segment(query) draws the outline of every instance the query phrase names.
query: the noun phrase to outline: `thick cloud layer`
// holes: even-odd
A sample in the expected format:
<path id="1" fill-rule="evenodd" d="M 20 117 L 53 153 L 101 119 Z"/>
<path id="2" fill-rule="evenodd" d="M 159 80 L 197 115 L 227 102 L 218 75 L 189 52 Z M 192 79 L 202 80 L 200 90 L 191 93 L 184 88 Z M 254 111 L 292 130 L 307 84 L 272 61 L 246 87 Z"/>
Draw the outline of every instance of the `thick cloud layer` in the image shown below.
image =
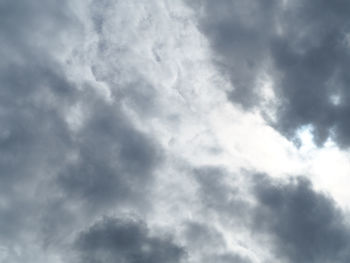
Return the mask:
<path id="1" fill-rule="evenodd" d="M 72 145 L 74 149 L 78 151 L 76 159 L 69 163 L 65 168 L 60 170 L 57 180 L 58 183 L 70 197 L 75 197 L 80 198 L 85 201 L 90 208 L 99 208 L 119 202 L 136 200 L 142 192 L 146 192 L 148 184 L 152 183 L 152 173 L 154 168 L 161 159 L 157 149 L 151 138 L 147 138 L 144 134 L 134 129 L 115 104 L 108 105 L 98 100 L 96 101 L 89 101 L 89 106 L 90 114 L 87 114 L 83 127 L 76 135 L 77 139 Z"/>
<path id="2" fill-rule="evenodd" d="M 345 262 L 349 261 L 349 230 L 346 211 L 339 208 L 330 195 L 314 190 L 318 180 L 299 179 L 277 180 L 271 176 L 285 177 L 282 171 L 288 171 L 295 162 L 307 175 L 310 162 L 299 157 L 308 157 L 272 128 L 291 138 L 301 129 L 312 125 L 316 141 L 321 145 L 330 135 L 342 148 L 348 146 L 347 102 L 348 28 L 346 16 L 349 8 L 345 1 L 246 1 L 169 1 L 165 0 L 129 1 L 57 1 L 5 1 L 0 3 L 0 263 L 60 263 L 65 262 L 184 263 Z M 268 123 L 251 110 L 269 111 L 260 85 L 264 77 L 270 78 L 276 99 L 268 102 L 276 106 L 277 118 Z M 254 175 L 251 170 L 264 172 L 272 176 Z"/>
<path id="3" fill-rule="evenodd" d="M 347 215 L 328 194 L 315 190 L 313 184 L 304 176 L 281 179 L 273 178 L 265 174 L 254 174 L 247 172 L 242 172 L 251 182 L 250 196 L 244 193 L 244 189 L 236 189 L 229 184 L 235 176 L 229 174 L 218 167 L 205 167 L 195 172 L 199 185 L 199 192 L 208 221 L 204 223 L 189 223 L 186 232 L 190 248 L 197 244 L 202 247 L 201 253 L 212 260 L 220 255 L 220 251 L 211 251 L 210 246 L 225 248 L 224 236 L 207 222 L 219 221 L 223 224 L 229 224 L 233 235 L 240 236 L 242 229 L 246 229 L 253 240 L 248 241 L 249 251 L 244 251 L 230 256 L 240 262 L 251 262 L 254 254 L 258 252 L 259 248 L 269 252 L 271 257 L 261 254 L 258 262 L 263 262 L 263 257 L 267 260 L 276 260 L 280 262 L 348 262 L 350 257 L 349 251 L 350 243 L 350 230 Z M 209 181 L 208 178 L 215 177 L 220 182 Z M 207 240 L 203 245 L 199 240 Z M 245 196 L 244 200 L 239 199 Z M 225 173 L 225 178 L 221 177 Z"/>
<path id="4" fill-rule="evenodd" d="M 254 211 L 254 217 L 252 230 L 257 232 L 264 233 L 273 240 L 275 253 L 283 259 L 287 259 L 290 262 L 348 262 L 350 257 L 349 251 L 350 241 L 350 229 L 346 222 L 346 217 L 330 197 L 313 190 L 310 181 L 303 177 L 293 178 L 288 182 L 275 181 L 265 176 L 258 176 L 255 185 L 255 192 L 259 206 Z"/>
<path id="5" fill-rule="evenodd" d="M 262 99 L 260 79 L 267 74 L 272 80 L 277 101 L 277 120 L 273 125 L 289 138 L 293 138 L 299 130 L 308 125 L 312 126 L 315 142 L 321 145 L 329 138 L 334 139 L 340 147 L 346 147 L 350 144 L 348 115 L 349 111 L 349 79 L 346 72 L 349 67 L 349 20 L 348 15 L 350 7 L 348 1 L 258 1 L 222 1 L 218 3 L 210 1 L 197 1 L 194 8 L 203 10 L 198 16 L 200 29 L 209 39 L 213 52 L 213 59 L 222 72 L 228 75 L 232 82 L 233 90 L 227 95 L 231 100 L 247 108 L 258 106 Z"/>
<path id="6" fill-rule="evenodd" d="M 124 219 L 106 218 L 91 227 L 88 231 L 81 233 L 77 240 L 75 245 L 81 256 L 81 262 L 97 263 L 110 262 L 115 262 L 136 263 L 140 262 L 149 263 L 160 263 L 165 262 L 174 263 L 181 262 L 186 252 L 180 247 L 173 243 L 169 238 L 165 237 L 152 236 L 149 232 L 146 225 L 142 222 Z"/>
<path id="7" fill-rule="evenodd" d="M 78 222 L 83 223 L 82 217 L 86 213 L 93 217 L 97 212 L 104 213 L 108 207 L 124 204 L 146 208 L 148 202 L 146 197 L 147 189 L 153 182 L 152 172 L 161 158 L 157 143 L 133 126 L 119 104 L 107 101 L 89 82 L 81 85 L 71 81 L 59 56 L 65 55 L 60 49 L 70 45 L 74 46 L 74 37 L 82 28 L 67 2 L 48 1 L 44 3 L 33 1 L 24 1 L 20 3 L 11 1 L 1 1 L 0 6 L 1 49 L 0 76 L 0 144 L 1 150 L 0 161 L 1 173 L 0 240 L 1 246 L 6 248 L 5 259 L 9 262 L 23 261 L 25 257 L 30 262 L 37 262 L 41 260 L 35 251 L 42 246 L 55 249 L 68 241 L 67 236 L 71 234 Z M 67 42 L 67 34 L 72 42 Z M 17 246 L 22 252 L 15 251 Z"/>
<path id="8" fill-rule="evenodd" d="M 64 1 L 60 4 L 53 1 L 48 1 L 43 4 L 26 1 L 22 3 L 10 1 L 2 1 L 0 5 L 1 14 L 0 23 L 2 33 L 0 37 L 1 48 L 0 77 L 1 92 L 0 99 L 0 141 L 1 153 L 0 161 L 1 173 L 0 177 L 1 199 L 0 239 L 11 248 L 18 245 L 20 239 L 27 239 L 32 224 L 38 220 L 41 202 L 44 200 L 37 199 L 37 190 L 44 181 L 49 178 L 62 161 L 71 141 L 63 116 L 65 109 L 75 98 L 75 89 L 64 76 L 59 64 L 48 54 L 47 46 L 59 44 L 64 29 L 71 19 L 66 10 Z M 46 34 L 51 34 L 55 36 L 44 42 L 39 40 Z M 47 23 L 48 19 L 54 24 L 48 27 L 40 26 Z M 31 239 L 23 242 L 31 242 Z"/>

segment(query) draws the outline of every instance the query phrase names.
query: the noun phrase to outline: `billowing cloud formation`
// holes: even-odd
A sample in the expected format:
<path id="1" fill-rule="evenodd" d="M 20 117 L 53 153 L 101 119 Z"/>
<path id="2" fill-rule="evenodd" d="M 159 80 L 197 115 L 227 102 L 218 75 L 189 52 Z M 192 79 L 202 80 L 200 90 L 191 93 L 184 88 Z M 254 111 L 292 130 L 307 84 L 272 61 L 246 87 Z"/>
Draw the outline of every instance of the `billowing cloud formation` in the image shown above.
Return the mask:
<path id="1" fill-rule="evenodd" d="M 61 170 L 57 180 L 58 183 L 70 197 L 76 197 L 81 198 L 86 201 L 89 207 L 102 207 L 107 204 L 136 199 L 140 193 L 147 190 L 147 185 L 152 182 L 152 172 L 160 158 L 158 150 L 152 140 L 133 128 L 116 104 L 109 105 L 98 100 L 96 101 L 86 101 L 89 105 L 90 114 L 85 112 L 85 120 L 82 128 L 75 135 L 77 140 L 72 143 L 73 149 L 78 150 L 76 158 L 68 164 L 65 168 Z M 90 99 L 84 96 L 85 101 Z"/>
<path id="2" fill-rule="evenodd" d="M 261 98 L 261 79 L 267 75 L 272 82 L 277 100 L 277 119 L 274 125 L 289 138 L 293 138 L 298 130 L 308 125 L 312 126 L 315 142 L 321 145 L 329 138 L 334 139 L 340 147 L 346 147 L 350 145 L 348 114 L 350 107 L 348 101 L 350 84 L 347 72 L 350 63 L 349 26 L 348 14 L 350 6 L 347 1 L 263 1 L 222 1 L 218 3 L 210 1 L 198 1 L 194 4 L 196 9 L 202 9 L 202 13 L 198 13 L 199 27 L 209 40 L 213 51 L 213 59 L 221 70 L 230 77 L 234 89 L 228 94 L 231 100 L 247 108 L 259 105 Z"/>
<path id="3" fill-rule="evenodd" d="M 173 243 L 170 239 L 163 237 L 152 236 L 144 223 L 136 221 L 110 218 L 106 218 L 91 227 L 88 231 L 81 233 L 76 242 L 76 247 L 81 255 L 81 262 L 97 263 L 98 262 L 116 262 L 135 263 L 139 262 L 150 263 L 166 262 L 173 263 L 181 262 L 186 252 L 182 248 Z"/>
<path id="4" fill-rule="evenodd" d="M 93 217 L 97 211 L 104 213 L 107 207 L 128 203 L 146 208 L 147 199 L 145 195 L 148 187 L 153 181 L 152 172 L 160 158 L 159 148 L 154 140 L 135 128 L 119 104 L 107 100 L 88 82 L 81 84 L 71 81 L 61 57 L 65 55 L 61 48 L 75 48 L 74 37 L 82 28 L 69 4 L 65 2 L 49 1 L 40 4 L 35 1 L 26 1 L 22 3 L 3 1 L 0 5 L 1 19 L 1 44 L 0 81 L 1 85 L 0 108 L 0 140 L 1 192 L 0 219 L 1 245 L 4 249 L 4 257 L 8 262 L 28 260 L 39 261 L 36 250 L 42 246 L 51 247 L 53 243 L 59 246 L 67 242 L 67 238 L 85 212 Z M 21 252 L 15 249 L 21 246 Z M 124 96 L 132 97 L 131 93 Z"/>
<path id="5" fill-rule="evenodd" d="M 252 230 L 265 233 L 273 240 L 275 253 L 283 259 L 287 259 L 290 262 L 348 262 L 350 257 L 349 253 L 350 239 L 350 229 L 346 222 L 345 216 L 330 197 L 318 192 L 314 191 L 310 182 L 305 177 L 293 178 L 288 182 L 275 181 L 265 176 L 259 177 L 258 175 L 255 185 L 255 192 L 259 206 L 254 211 L 254 217 Z"/>
<path id="6" fill-rule="evenodd" d="M 284 180 L 284 171 L 297 171 L 307 175 L 313 155 L 307 156 L 308 151 L 319 151 L 312 145 L 300 150 L 278 133 L 275 127 L 290 139 L 306 125 L 312 127 L 317 142 L 321 145 L 330 135 L 342 147 L 348 145 L 346 114 L 348 110 L 345 68 L 348 64 L 346 14 L 349 5 L 342 1 L 263 1 L 171 1 L 163 0 L 131 1 L 34 1 L 16 1 L 4 0 L 0 5 L 0 263 L 123 262 L 127 263 L 164 262 L 174 263 L 223 262 L 249 263 L 278 262 L 348 262 L 349 230 L 346 211 L 339 208 L 331 196 L 318 191 L 317 177 Z M 273 120 L 269 124 L 256 112 L 256 108 L 269 115 Z M 348 161 L 336 147 L 327 145 L 339 154 L 334 160 Z M 257 176 L 248 171 L 260 171 L 270 176 Z M 312 165 L 321 163 L 330 156 L 330 152 Z M 276 119 L 268 110 L 276 109 Z M 339 170 L 345 173 L 348 166 L 344 165 Z"/>
<path id="7" fill-rule="evenodd" d="M 238 262 L 254 262 L 254 253 L 258 253 L 259 247 L 270 253 L 271 259 L 283 262 L 348 262 L 350 256 L 349 252 L 350 242 L 350 228 L 347 221 L 347 215 L 328 194 L 315 190 L 313 184 L 304 176 L 279 179 L 271 177 L 265 174 L 254 174 L 247 172 L 243 172 L 244 176 L 249 176 L 251 183 L 250 195 L 232 187 L 229 182 L 221 177 L 224 173 L 226 178 L 233 176 L 225 173 L 219 168 L 207 167 L 196 171 L 196 177 L 200 186 L 199 191 L 205 209 L 205 213 L 210 222 L 218 220 L 221 224 L 230 226 L 231 233 L 222 234 L 213 228 L 210 223 L 190 223 L 187 227 L 187 236 L 190 247 L 197 244 L 202 247 L 201 254 L 212 260 L 220 255 L 220 251 L 211 251 L 210 247 L 217 247 L 224 248 L 226 244 L 223 237 L 227 235 L 240 236 L 240 230 L 245 229 L 249 232 L 252 239 L 248 242 L 249 252 L 243 250 L 237 254 L 232 254 L 231 257 L 236 257 Z M 216 175 L 221 183 L 207 180 Z M 262 253 L 258 261 L 270 258 Z M 198 240 L 206 240 L 204 245 Z M 242 256 L 242 252 L 250 258 Z M 238 200 L 244 196 L 245 200 Z"/>

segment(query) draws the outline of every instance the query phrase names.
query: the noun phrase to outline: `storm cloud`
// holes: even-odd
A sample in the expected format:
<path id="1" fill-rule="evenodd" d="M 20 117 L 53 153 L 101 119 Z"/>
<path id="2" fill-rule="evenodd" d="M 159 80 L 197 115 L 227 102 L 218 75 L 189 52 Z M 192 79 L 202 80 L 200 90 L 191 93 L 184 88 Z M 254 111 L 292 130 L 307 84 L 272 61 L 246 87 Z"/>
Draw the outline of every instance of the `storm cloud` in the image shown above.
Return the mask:
<path id="1" fill-rule="evenodd" d="M 164 237 L 152 236 L 146 226 L 143 222 L 128 219 L 106 218 L 91 227 L 88 231 L 81 233 L 77 240 L 75 245 L 81 256 L 81 262 L 113 262 L 117 261 L 129 263 L 143 262 L 148 263 L 167 262 L 171 263 L 182 262 L 182 258 L 186 255 L 183 248 L 173 243 L 170 238 Z"/>
<path id="2" fill-rule="evenodd" d="M 312 127 L 315 142 L 320 146 L 329 138 L 334 139 L 341 148 L 346 147 L 350 144 L 348 115 L 349 79 L 347 75 L 347 69 L 349 65 L 349 3 L 345 1 L 252 1 L 222 1 L 215 3 L 208 1 L 198 1 L 190 4 L 203 11 L 198 14 L 199 27 L 211 44 L 213 60 L 222 73 L 227 75 L 232 82 L 233 88 L 228 94 L 229 99 L 245 108 L 260 107 L 263 99 L 260 78 L 266 74 L 272 79 L 275 94 L 277 99 L 276 120 L 272 121 L 272 125 L 282 132 L 288 138 L 293 139 L 299 130 L 309 125 Z"/>
<path id="3" fill-rule="evenodd" d="M 252 231 L 258 235 L 264 233 L 273 240 L 274 244 L 273 249 L 278 256 L 291 262 L 347 262 L 350 257 L 349 253 L 350 239 L 350 231 L 345 214 L 336 204 L 332 198 L 323 193 L 315 191 L 310 181 L 304 177 L 291 178 L 286 182 L 279 180 L 274 180 L 265 175 L 258 175 L 256 178 L 254 192 L 258 202 L 258 207 L 254 209 L 253 225 Z"/>
<path id="4" fill-rule="evenodd" d="M 284 178 L 274 178 L 266 174 L 257 174 L 246 171 L 241 171 L 241 176 L 246 176 L 251 185 L 244 190 L 244 184 L 239 184 L 243 189 L 238 189 L 233 186 L 238 183 L 231 184 L 237 176 L 221 169 L 220 167 L 202 167 L 201 170 L 196 170 L 195 175 L 200 187 L 199 192 L 204 209 L 207 220 L 201 223 L 190 222 L 187 227 L 186 234 L 189 247 L 197 245 L 201 247 L 201 254 L 213 261 L 226 262 L 223 258 L 230 258 L 235 262 L 251 262 L 252 255 L 246 252 L 220 256 L 220 250 L 211 251 L 211 247 L 224 248 L 228 245 L 224 238 L 225 234 L 215 229 L 212 224 L 207 223 L 217 221 L 230 226 L 230 231 L 239 237 L 241 231 L 248 231 L 252 239 L 248 245 L 253 251 L 256 244 L 272 255 L 273 259 L 283 262 L 347 262 L 350 257 L 349 251 L 350 243 L 350 231 L 347 210 L 343 210 L 327 192 L 316 190 L 312 182 L 305 176 L 288 176 Z"/>
<path id="5" fill-rule="evenodd" d="M 108 263 L 113 262 L 136 263 L 212 263 L 258 263 L 349 262 L 350 232 L 348 218 L 348 201 L 350 197 L 346 184 L 350 170 L 346 149 L 350 144 L 348 114 L 350 107 L 348 102 L 349 26 L 347 19 L 350 5 L 343 1 L 279 1 L 275 0 L 169 1 L 165 0 L 129 1 L 67 1 L 49 0 L 44 2 L 3 0 L 0 6 L 0 263 L 59 263 L 66 262 Z M 295 146 L 299 133 L 310 130 L 317 145 Z M 336 144 L 324 143 L 329 139 Z"/>

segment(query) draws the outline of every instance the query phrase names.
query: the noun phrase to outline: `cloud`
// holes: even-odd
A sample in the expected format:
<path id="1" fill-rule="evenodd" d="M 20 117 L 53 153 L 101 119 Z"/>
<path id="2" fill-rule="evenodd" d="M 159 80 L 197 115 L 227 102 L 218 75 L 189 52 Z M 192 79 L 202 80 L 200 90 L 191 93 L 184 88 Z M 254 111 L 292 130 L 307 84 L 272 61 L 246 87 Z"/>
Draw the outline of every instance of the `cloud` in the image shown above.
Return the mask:
<path id="1" fill-rule="evenodd" d="M 67 53 L 76 48 L 76 39 L 83 36 L 81 21 L 67 1 L 48 1 L 40 4 L 35 1 L 12 2 L 3 0 L 0 4 L 1 55 L 0 68 L 0 163 L 1 170 L 0 199 L 0 246 L 6 249 L 6 262 L 22 262 L 25 257 L 27 262 L 50 261 L 52 251 L 57 252 L 62 246 L 66 246 L 77 229 L 90 220 L 99 212 L 127 203 L 130 211 L 134 205 L 144 209 L 148 208 L 146 194 L 149 186 L 153 184 L 153 171 L 161 161 L 161 150 L 155 140 L 138 129 L 127 115 L 121 104 L 109 101 L 98 91 L 96 83 L 86 76 L 75 75 L 73 82 L 69 71 L 71 61 L 65 60 Z M 131 98 L 139 95 L 134 91 L 129 93 L 124 92 L 124 97 Z M 70 54 L 72 61 L 77 58 Z"/>
<path id="2" fill-rule="evenodd" d="M 346 88 L 332 89 L 332 83 L 345 84 L 345 41 L 334 47 L 328 32 L 341 36 L 340 29 L 345 19 L 341 7 L 343 2 L 319 2 L 319 12 L 307 3 L 276 1 L 221 1 L 217 3 L 206 1 L 191 1 L 192 10 L 180 1 L 63 1 L 49 0 L 40 4 L 35 1 L 4 1 L 0 2 L 0 86 L 0 262 L 48 262 L 52 263 L 71 262 L 231 262 L 321 262 L 326 259 L 344 262 L 349 258 L 347 251 L 349 233 L 345 212 L 336 206 L 331 197 L 316 191 L 306 179 L 296 179 L 286 182 L 240 170 L 245 169 L 257 170 L 282 178 L 285 172 L 303 171 L 331 158 L 324 154 L 315 162 L 318 151 L 314 145 L 303 153 L 266 123 L 259 114 L 247 111 L 259 109 L 265 110 L 259 82 L 262 75 L 267 74 L 280 106 L 275 123 L 271 124 L 289 138 L 310 131 L 303 126 L 308 125 L 320 144 L 324 141 L 323 131 L 330 131 L 340 146 L 346 146 Z M 332 26 L 324 24 L 323 11 L 327 6 Z M 311 109 L 306 101 L 310 102 L 315 93 L 318 99 Z M 225 92 L 231 83 L 234 87 L 225 98 Z M 208 52 L 206 36 L 211 46 L 211 56 Z M 330 74 L 332 66 L 337 68 L 336 74 Z M 347 158 L 334 158 L 346 163 Z"/>
<path id="3" fill-rule="evenodd" d="M 241 176 L 247 178 L 238 184 L 232 179 L 237 177 L 217 167 L 209 167 L 196 170 L 195 177 L 199 185 L 198 192 L 203 211 L 201 213 L 206 218 L 198 217 L 196 221 L 190 222 L 186 228 L 186 241 L 193 257 L 198 253 L 206 259 L 219 260 L 236 257 L 244 262 L 263 262 L 263 260 L 276 260 L 284 262 L 347 262 L 350 257 L 348 252 L 350 244 L 350 230 L 347 219 L 347 210 L 342 210 L 329 194 L 315 190 L 310 180 L 305 176 L 282 178 L 274 178 L 264 174 L 256 174 L 249 172 L 241 172 Z M 229 239 L 232 243 L 226 243 Z M 239 189 L 234 187 L 239 185 Z"/>
<path id="4" fill-rule="evenodd" d="M 227 94 L 229 99 L 247 109 L 261 106 L 262 92 L 258 81 L 265 73 L 272 79 L 277 105 L 277 117 L 273 125 L 286 136 L 292 140 L 298 130 L 310 124 L 313 128 L 314 141 L 320 146 L 329 138 L 334 139 L 341 148 L 346 147 L 350 144 L 348 115 L 349 109 L 348 99 L 349 93 L 347 87 L 349 83 L 346 71 L 349 66 L 349 20 L 347 14 L 350 7 L 348 1 L 307 1 L 257 1 L 250 1 L 222 1 L 215 3 L 208 1 L 198 1 L 190 5 L 196 5 L 197 14 L 200 29 L 208 39 L 211 45 L 213 60 L 221 71 L 230 78 L 234 89 Z"/>
<path id="5" fill-rule="evenodd" d="M 348 252 L 350 243 L 350 230 L 346 222 L 346 218 L 344 213 L 335 203 L 332 198 L 325 194 L 314 190 L 310 181 L 304 177 L 291 178 L 287 183 L 280 180 L 275 180 L 263 175 L 255 176 L 255 186 L 253 190 L 258 202 L 256 207 L 252 213 L 253 217 L 252 234 L 265 234 L 268 240 L 272 240 L 275 255 L 290 262 L 348 262 L 350 256 Z"/>
<path id="6" fill-rule="evenodd" d="M 64 155 L 69 147 L 70 137 L 63 116 L 65 109 L 75 98 L 75 89 L 64 75 L 62 69 L 55 59 L 49 55 L 48 46 L 59 44 L 61 35 L 66 25 L 70 24 L 69 12 L 65 9 L 65 3 L 58 4 L 54 1 L 48 1 L 40 6 L 33 1 L 20 3 L 11 1 L 2 1 L 0 5 L 1 18 L 0 27 L 2 32 L 0 42 L 3 48 L 1 49 L 0 76 L 1 89 L 0 94 L 0 142 L 1 152 L 0 157 L 1 177 L 1 217 L 0 230 L 3 234 L 1 238 L 4 243 L 11 243 L 14 239 L 25 236 L 28 227 L 36 217 L 40 202 L 36 200 L 35 191 L 45 177 L 51 177 L 50 171 L 55 170 L 60 164 L 58 160 L 64 159 Z M 44 43 L 43 39 L 46 34 L 54 35 Z M 46 22 L 51 20 L 52 24 Z"/>
<path id="7" fill-rule="evenodd" d="M 0 29 L 2 33 L 0 37 L 1 50 L 0 73 L 0 165 L 1 169 L 0 182 L 0 230 L 2 234 L 0 238 L 0 245 L 3 251 L 2 262 L 44 262 L 50 259 L 42 252 L 42 242 L 39 237 L 42 219 L 50 191 L 43 186 L 54 177 L 56 172 L 64 162 L 67 154 L 71 149 L 72 138 L 65 120 L 65 114 L 67 110 L 77 97 L 77 89 L 66 77 L 63 67 L 56 58 L 58 48 L 63 46 L 63 35 L 74 31 L 79 27 L 67 6 L 67 2 L 48 1 L 44 3 L 38 3 L 34 1 L 1 1 L 0 6 Z M 56 192 L 50 192 L 54 196 Z"/>
<path id="8" fill-rule="evenodd" d="M 190 222 L 192 221 L 186 223 L 185 228 L 185 234 L 187 248 L 191 251 L 190 258 L 196 262 L 216 262 L 223 263 L 230 262 L 241 263 L 245 263 L 252 262 L 247 258 L 240 255 L 236 252 L 230 251 L 227 247 L 227 245 L 223 234 L 215 228 L 214 224 L 206 222 Z"/>
<path id="9" fill-rule="evenodd" d="M 238 216 L 240 221 L 245 215 L 246 211 L 245 207 L 246 205 L 245 201 L 242 197 L 242 193 L 237 186 L 237 177 L 233 175 L 222 167 L 216 166 L 202 166 L 202 167 L 194 169 L 193 173 L 197 182 L 199 187 L 198 192 L 200 199 L 203 205 L 210 210 L 214 210 L 216 213 L 220 213 L 222 217 L 228 216 L 229 217 L 234 217 Z"/>
<path id="10" fill-rule="evenodd" d="M 215 3 L 208 1 L 197 1 L 197 4 L 201 7 L 196 10 L 203 10 L 204 15 L 199 15 L 199 28 L 208 38 L 214 52 L 213 56 L 213 60 L 217 65 L 222 73 L 229 76 L 234 85 L 234 90 L 228 95 L 232 100 L 246 107 L 252 106 L 256 104 L 258 99 L 255 90 L 255 84 L 256 78 L 264 64 L 263 65 L 266 54 L 266 42 L 268 42 L 271 33 L 269 29 L 273 24 L 274 14 L 274 1 L 265 1 L 264 3 L 257 1 L 220 1 L 220 3 Z"/>
<path id="11" fill-rule="evenodd" d="M 152 173 L 161 160 L 160 150 L 157 148 L 157 144 L 151 138 L 136 130 L 125 117 L 116 104 L 107 104 L 100 100 L 94 100 L 89 102 L 83 126 L 75 135 L 77 139 L 72 145 L 76 151 L 77 157 L 65 167 L 61 169 L 57 181 L 70 198 L 76 197 L 85 201 L 90 208 L 100 208 L 106 205 L 116 205 L 117 202 L 136 200 L 139 195 L 147 190 L 147 186 L 151 184 L 153 180 Z M 146 200 L 144 196 L 140 199 Z"/>
<path id="12" fill-rule="evenodd" d="M 116 262 L 114 261 L 129 263 L 154 263 L 167 262 L 172 263 L 181 262 L 185 255 L 185 251 L 182 247 L 175 244 L 172 240 L 167 237 L 161 236 L 155 236 L 150 233 L 145 223 L 139 221 L 115 218 L 106 218 L 96 223 L 86 231 L 80 234 L 75 244 L 76 248 L 79 252 L 81 262 L 97 263 L 98 262 Z"/>

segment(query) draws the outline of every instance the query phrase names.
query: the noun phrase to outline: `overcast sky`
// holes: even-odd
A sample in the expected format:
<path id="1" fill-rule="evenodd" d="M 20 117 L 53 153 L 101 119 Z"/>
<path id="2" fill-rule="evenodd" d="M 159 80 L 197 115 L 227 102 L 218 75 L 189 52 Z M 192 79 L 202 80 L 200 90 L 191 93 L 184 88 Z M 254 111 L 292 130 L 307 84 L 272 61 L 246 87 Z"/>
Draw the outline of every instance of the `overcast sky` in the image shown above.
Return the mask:
<path id="1" fill-rule="evenodd" d="M 350 2 L 345 0 L 202 0 L 0 0 L 0 263 L 312 263 L 350 263 L 350 74 Z"/>

